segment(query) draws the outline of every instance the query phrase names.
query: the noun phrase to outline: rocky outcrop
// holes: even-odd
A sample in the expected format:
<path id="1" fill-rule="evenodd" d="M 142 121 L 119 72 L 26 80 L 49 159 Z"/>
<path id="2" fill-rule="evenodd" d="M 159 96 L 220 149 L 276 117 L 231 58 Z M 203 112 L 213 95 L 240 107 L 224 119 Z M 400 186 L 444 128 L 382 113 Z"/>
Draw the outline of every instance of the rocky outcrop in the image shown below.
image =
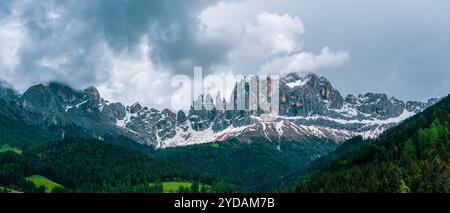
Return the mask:
<path id="1" fill-rule="evenodd" d="M 327 115 L 329 109 L 337 109 L 342 108 L 344 101 L 338 90 L 334 89 L 329 81 L 323 77 L 319 77 L 314 74 L 309 74 L 301 76 L 295 73 L 292 73 L 281 79 L 280 90 L 280 114 L 290 116 L 306 116 L 312 114 Z"/>

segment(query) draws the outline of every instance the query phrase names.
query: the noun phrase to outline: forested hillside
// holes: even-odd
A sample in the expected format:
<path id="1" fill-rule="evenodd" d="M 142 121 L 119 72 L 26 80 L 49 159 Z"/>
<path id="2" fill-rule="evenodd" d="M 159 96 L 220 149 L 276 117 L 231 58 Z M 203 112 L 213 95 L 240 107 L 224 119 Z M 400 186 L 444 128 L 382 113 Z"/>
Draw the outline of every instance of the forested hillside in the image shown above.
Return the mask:
<path id="1" fill-rule="evenodd" d="M 296 184 L 300 181 L 306 180 L 315 172 L 327 166 L 329 163 L 342 157 L 348 153 L 359 149 L 367 145 L 374 140 L 369 139 L 365 140 L 361 136 L 357 136 L 341 143 L 337 148 L 327 155 L 322 156 L 310 163 L 306 166 L 296 171 L 285 176 L 280 180 L 273 181 L 266 184 L 265 188 L 269 188 L 275 190 L 279 192 L 287 192 L 291 191 L 292 186 Z"/>
<path id="2" fill-rule="evenodd" d="M 40 143 L 45 141 L 56 137 L 57 136 L 48 131 L 44 131 L 40 128 L 35 126 L 28 125 L 20 121 L 10 119 L 0 114 L 0 144 L 8 144 L 12 146 L 16 146 L 22 148 L 27 147 L 33 144 Z"/>
<path id="3" fill-rule="evenodd" d="M 9 150 L 0 153 L 0 186 L 24 192 L 46 192 L 45 187 L 40 187 L 32 183 L 28 177 L 40 175 L 65 187 L 57 187 L 53 192 L 161 192 L 166 191 L 163 187 L 165 181 L 185 183 L 186 181 L 193 182 L 192 187 L 176 189 L 175 191 L 191 192 L 200 191 L 200 182 L 208 185 L 202 190 L 212 192 L 219 191 L 230 191 L 229 187 L 222 182 L 201 177 L 177 168 L 164 161 L 157 160 L 146 154 L 124 146 L 116 145 L 99 140 L 75 138 L 59 141 L 50 142 L 30 148 L 22 153 Z"/>
<path id="4" fill-rule="evenodd" d="M 327 167 L 313 175 L 305 182 L 300 183 L 296 188 L 295 192 L 450 192 L 450 99 L 449 95 L 435 105 L 382 134 L 376 141 L 358 151 L 352 152 L 337 160 L 331 162 Z"/>
<path id="5" fill-rule="evenodd" d="M 242 142 L 237 139 L 232 139 L 222 142 L 195 145 L 183 147 L 170 148 L 158 150 L 156 155 L 157 159 L 164 160 L 173 164 L 180 168 L 184 168 L 197 174 L 200 174 L 205 177 L 220 178 L 225 181 L 241 187 L 245 191 L 270 191 L 273 189 L 266 184 L 275 181 L 286 175 L 298 170 L 319 157 L 325 155 L 336 148 L 337 144 L 333 141 L 329 140 L 324 140 L 312 137 L 301 140 L 291 140 L 283 139 L 271 142 L 264 138 L 256 139 L 249 143 Z"/>

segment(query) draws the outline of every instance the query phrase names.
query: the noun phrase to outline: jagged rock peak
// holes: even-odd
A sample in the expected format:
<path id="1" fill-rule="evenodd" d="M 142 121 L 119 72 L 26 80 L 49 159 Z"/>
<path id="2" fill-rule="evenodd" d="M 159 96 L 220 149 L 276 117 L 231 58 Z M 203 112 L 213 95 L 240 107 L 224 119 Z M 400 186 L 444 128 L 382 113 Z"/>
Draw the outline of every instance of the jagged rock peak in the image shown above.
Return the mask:
<path id="1" fill-rule="evenodd" d="M 143 107 L 137 102 L 135 103 L 130 106 L 129 107 L 129 112 L 133 114 L 138 112 L 142 110 Z"/>
<path id="2" fill-rule="evenodd" d="M 101 98 L 99 91 L 98 92 L 97 88 L 90 86 L 92 87 L 89 87 L 83 90 L 84 93 L 89 97 L 95 100 L 100 100 Z"/>
<path id="3" fill-rule="evenodd" d="M 176 119 L 176 114 L 169 109 L 165 108 L 162 112 L 161 110 L 161 114 L 174 120 Z"/>
<path id="4" fill-rule="evenodd" d="M 73 88 L 63 83 L 57 82 L 50 82 L 48 85 L 48 87 L 49 91 L 55 95 L 64 102 L 72 102 L 82 97 L 83 96 L 81 91 L 74 90 Z M 42 89 L 46 90 L 44 85 Z"/>
<path id="5" fill-rule="evenodd" d="M 181 124 L 184 123 L 187 119 L 187 117 L 184 111 L 180 110 L 179 110 L 177 114 L 177 124 Z"/>

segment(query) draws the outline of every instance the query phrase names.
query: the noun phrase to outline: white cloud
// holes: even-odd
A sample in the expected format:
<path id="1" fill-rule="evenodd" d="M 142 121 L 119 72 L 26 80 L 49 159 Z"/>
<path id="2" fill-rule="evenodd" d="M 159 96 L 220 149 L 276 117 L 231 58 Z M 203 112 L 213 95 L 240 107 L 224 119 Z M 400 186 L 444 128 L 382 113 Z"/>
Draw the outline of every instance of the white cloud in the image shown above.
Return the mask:
<path id="1" fill-rule="evenodd" d="M 0 37 L 0 69 L 2 69 L 2 74 L 5 75 L 0 77 L 8 78 L 8 75 L 12 74 L 20 63 L 20 59 L 18 53 L 23 41 L 26 37 L 27 30 L 20 21 L 9 19 L 0 20 Z"/>
<path id="2" fill-rule="evenodd" d="M 44 66 L 42 67 L 47 67 L 56 71 L 59 71 L 62 66 L 68 63 L 69 63 L 69 58 L 65 56 L 60 56 L 62 57 L 51 58 L 45 57 L 38 61 L 39 65 Z"/>
<path id="3" fill-rule="evenodd" d="M 262 13 L 257 15 L 257 25 L 247 27 L 247 31 L 250 36 L 256 40 L 254 41 L 267 46 L 271 49 L 270 53 L 274 54 L 281 53 L 289 53 L 301 49 L 301 42 L 299 38 L 300 34 L 304 34 L 304 28 L 303 23 L 301 19 L 295 16 L 293 17 L 289 15 L 285 14 L 282 15 L 266 13 Z"/>
<path id="4" fill-rule="evenodd" d="M 248 14 L 244 15 L 233 15 L 231 20 L 223 18 L 223 15 L 231 11 L 227 11 L 235 8 L 234 6 L 227 9 L 222 8 L 225 3 L 219 3 L 219 9 L 214 7 L 206 9 L 199 17 L 201 21 L 201 26 L 205 37 L 218 37 L 225 39 L 232 40 L 236 48 L 231 51 L 231 57 L 240 57 L 244 55 L 260 55 L 258 54 L 272 55 L 282 53 L 289 53 L 301 49 L 302 42 L 298 37 L 305 32 L 302 20 L 298 17 L 285 14 L 281 15 L 263 12 L 256 14 L 252 17 L 248 17 Z"/>
<path id="5" fill-rule="evenodd" d="M 249 3 L 245 1 L 226 2 L 221 1 L 214 5 L 206 8 L 200 13 L 198 17 L 201 23 L 201 27 L 205 28 L 206 32 L 211 35 L 223 31 L 228 34 L 236 34 L 242 32 L 242 26 L 247 24 L 254 19 L 255 15 L 264 12 L 255 7 L 249 7 L 245 4 Z"/>
<path id="6" fill-rule="evenodd" d="M 241 1 L 237 2 L 221 2 L 204 10 L 199 16 L 201 23 L 201 29 L 205 37 L 217 37 L 225 40 L 228 39 L 234 46 L 228 53 L 228 64 L 220 66 L 228 68 L 227 71 L 237 74 L 285 74 L 289 72 L 315 71 L 326 67 L 339 66 L 351 59 L 350 55 L 348 51 L 332 51 L 327 47 L 323 47 L 320 53 L 316 54 L 303 48 L 304 41 L 301 37 L 305 32 L 305 28 L 303 22 L 300 17 L 291 15 L 284 13 L 281 14 L 268 12 L 270 7 L 259 6 L 253 1 Z"/>
<path id="7" fill-rule="evenodd" d="M 157 65 L 150 59 L 151 51 L 150 41 L 147 37 L 143 37 L 142 41 L 138 44 L 134 52 L 114 52 L 104 43 L 100 46 L 104 54 L 100 60 L 104 64 L 109 67 L 109 75 L 106 81 L 99 84 L 98 88 L 100 92 L 106 99 L 120 101 L 126 104 L 130 104 L 137 101 L 147 106 L 156 107 L 168 106 L 170 99 L 170 94 L 171 90 L 170 83 L 170 72 Z"/>
<path id="8" fill-rule="evenodd" d="M 322 68 L 335 66 L 339 66 L 352 59 L 347 51 L 336 51 L 334 52 L 327 47 L 324 47 L 319 54 L 315 54 L 310 52 L 301 52 L 294 54 L 275 58 L 265 64 L 261 67 L 260 74 L 286 74 L 292 72 L 309 72 L 317 70 Z"/>

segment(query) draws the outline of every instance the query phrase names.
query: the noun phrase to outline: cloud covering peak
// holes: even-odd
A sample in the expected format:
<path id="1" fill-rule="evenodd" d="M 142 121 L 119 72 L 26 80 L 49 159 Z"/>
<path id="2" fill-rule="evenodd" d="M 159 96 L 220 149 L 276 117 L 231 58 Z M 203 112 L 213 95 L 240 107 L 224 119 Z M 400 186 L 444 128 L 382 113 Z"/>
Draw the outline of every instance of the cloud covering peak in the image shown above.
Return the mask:
<path id="1" fill-rule="evenodd" d="M 280 74 L 305 71 L 323 73 L 345 93 L 362 93 L 369 90 L 389 93 L 406 99 L 427 99 L 447 87 L 450 80 L 450 66 L 447 61 L 450 56 L 450 4 L 443 0 L 435 0 L 427 2 L 399 1 L 395 3 L 385 0 L 365 4 L 349 0 L 324 4 L 309 1 L 279 0 L 260 1 L 256 0 L 228 1 L 214 1 L 200 0 L 172 2 L 167 1 L 118 0 L 113 3 L 101 0 L 83 1 L 72 0 L 56 1 L 17 0 L 19 1 L 0 1 L 0 78 L 9 82 L 22 92 L 31 85 L 57 80 L 78 89 L 94 86 L 98 87 L 102 95 L 111 100 L 129 103 L 137 101 L 152 107 L 167 107 L 172 93 L 176 88 L 170 87 L 172 76 L 179 74 L 192 75 L 194 66 L 202 66 L 204 75 L 217 74 L 229 76 L 251 74 Z M 357 77 L 359 81 L 348 84 L 349 75 Z"/>

